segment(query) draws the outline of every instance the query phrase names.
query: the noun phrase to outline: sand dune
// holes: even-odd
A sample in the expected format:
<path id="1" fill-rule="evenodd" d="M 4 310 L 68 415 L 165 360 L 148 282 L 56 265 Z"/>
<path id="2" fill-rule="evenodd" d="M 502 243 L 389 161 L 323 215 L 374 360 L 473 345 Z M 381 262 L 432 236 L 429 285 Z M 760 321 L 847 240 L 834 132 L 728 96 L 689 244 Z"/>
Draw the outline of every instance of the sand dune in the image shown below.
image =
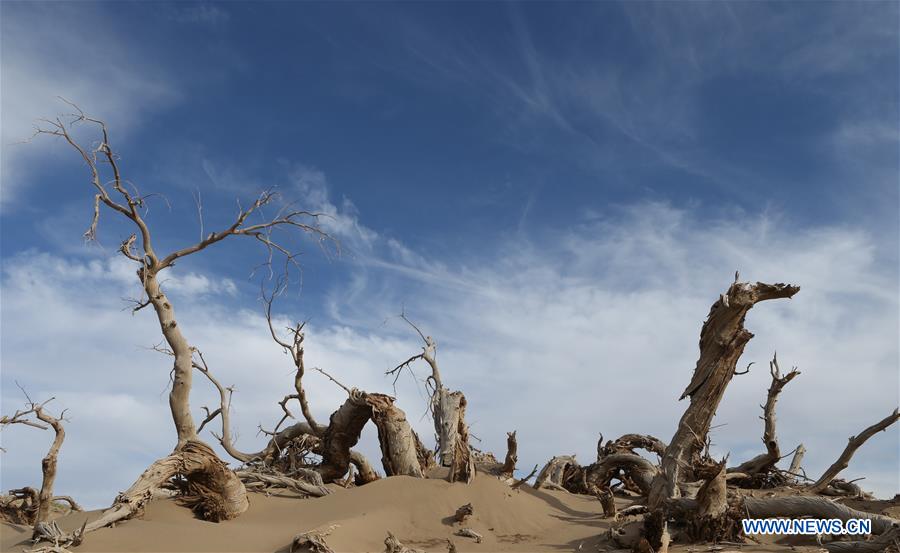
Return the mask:
<path id="1" fill-rule="evenodd" d="M 155 501 L 149 505 L 143 517 L 91 533 L 77 551 L 85 553 L 104 552 L 284 552 L 296 533 L 337 525 L 326 540 L 338 552 L 379 552 L 384 550 L 384 540 L 389 530 L 407 545 L 430 551 L 446 551 L 446 539 L 451 538 L 459 551 L 549 552 L 554 551 L 603 551 L 610 546 L 599 537 L 609 528 L 610 519 L 603 519 L 600 504 L 595 498 L 553 491 L 513 490 L 497 479 L 482 475 L 469 485 L 451 484 L 443 480 L 391 477 L 362 487 L 347 489 L 335 488 L 334 494 L 318 499 L 303 499 L 252 494 L 250 510 L 237 519 L 220 523 L 211 523 L 196 519 L 189 510 L 171 500 Z M 0 545 L 3 551 L 22 551 L 29 548 L 30 528 L 4 523 Z M 476 512 L 466 525 L 484 536 L 483 543 L 453 535 L 458 527 L 453 525 L 452 516 L 457 508 L 470 502 Z M 86 516 L 97 516 L 95 512 L 66 515 L 58 520 L 62 527 L 71 529 L 80 526 Z M 741 552 L 789 550 L 788 544 L 750 545 L 741 547 Z M 696 545 L 691 548 L 699 552 L 709 550 L 709 546 Z M 816 551 L 815 547 L 800 546 L 795 551 Z M 627 499 L 620 499 L 622 508 L 630 503 Z"/>

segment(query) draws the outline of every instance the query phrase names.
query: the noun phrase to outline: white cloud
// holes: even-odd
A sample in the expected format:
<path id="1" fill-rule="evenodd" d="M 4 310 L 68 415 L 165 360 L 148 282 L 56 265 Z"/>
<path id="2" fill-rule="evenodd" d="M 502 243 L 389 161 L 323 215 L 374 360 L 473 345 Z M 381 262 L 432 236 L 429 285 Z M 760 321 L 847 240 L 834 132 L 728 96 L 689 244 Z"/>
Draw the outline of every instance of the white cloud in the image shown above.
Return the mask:
<path id="1" fill-rule="evenodd" d="M 437 341 L 445 384 L 465 391 L 471 405 L 467 413 L 480 448 L 502 452 L 506 430 L 519 430 L 521 467 L 530 466 L 556 454 L 577 452 L 581 460 L 590 462 L 598 433 L 648 432 L 668 441 L 684 405 L 676 400 L 696 363 L 698 331 L 711 303 L 727 286 L 736 267 L 745 279 L 796 282 L 804 288 L 793 300 L 762 303 L 751 312 L 746 325 L 756 334 L 741 362 L 757 361 L 756 369 L 732 382 L 716 420 L 715 449 L 739 462 L 761 451 L 759 407 L 769 381 L 765 363 L 776 348 L 783 366 L 798 365 L 803 373 L 786 388 L 779 403 L 779 432 L 785 451 L 802 441 L 808 449 L 806 469 L 816 475 L 835 459 L 849 436 L 884 416 L 898 403 L 898 332 L 896 274 L 878 265 L 870 235 L 848 228 L 795 229 L 779 217 L 736 215 L 729 220 L 699 221 L 696 213 L 658 204 L 640 204 L 545 235 L 540 242 L 503 242 L 476 258 L 439 262 L 396 243 L 378 242 L 367 260 L 352 260 L 348 268 L 366 276 L 350 283 L 354 298 L 340 302 L 341 289 L 332 294 L 341 320 L 311 322 L 307 337 L 307 365 L 323 367 L 345 383 L 374 391 L 393 391 L 383 372 L 419 349 L 413 332 L 393 316 L 403 307 Z M 58 407 L 69 407 L 72 420 L 59 480 L 59 492 L 85 497 L 95 507 L 110 499 L 173 442 L 164 390 L 169 361 L 141 348 L 159 341 L 152 314 L 120 312 L 128 273 L 105 261 L 84 263 L 32 252 L 6 261 L 3 276 L 3 412 L 13 409 L 20 401 L 12 380 L 19 380 L 35 396 L 56 395 Z M 243 450 L 262 446 L 256 424 L 271 425 L 279 413 L 275 402 L 289 390 L 292 364 L 270 340 L 259 312 L 236 310 L 226 296 L 197 298 L 172 292 L 180 323 L 190 341 L 201 348 L 222 382 L 236 385 L 235 420 Z M 857 454 L 846 476 L 868 476 L 864 486 L 888 496 L 897 491 L 897 427 L 872 439 Z M 45 443 L 21 429 L 4 435 L 3 487 L 35 481 Z M 398 383 L 399 404 L 429 443 L 432 435 L 418 386 L 406 375 Z M 345 393 L 317 373 L 310 373 L 307 384 L 316 415 L 324 422 Z M 216 400 L 198 375 L 192 404 L 196 412 Z M 364 448 L 375 461 L 379 458 L 369 428 Z M 103 467 L 81 452 L 103 451 Z M 287 316 L 288 302 L 275 307 Z M 310 312 L 289 314 L 304 319 Z"/>
<path id="2" fill-rule="evenodd" d="M 178 94 L 162 70 L 122 37 L 117 27 L 109 22 L 102 9 L 86 5 L 42 4 L 5 5 L 2 25 L 4 54 L 2 60 L 3 87 L 2 102 L 3 124 L 0 139 L 2 146 L 0 209 L 6 210 L 23 193 L 30 171 L 25 169 L 57 160 L 61 149 L 50 147 L 56 143 L 47 138 L 21 143 L 31 137 L 36 120 L 73 111 L 59 100 L 60 96 L 77 103 L 87 112 L 104 118 L 120 141 L 150 111 L 175 100 Z"/>

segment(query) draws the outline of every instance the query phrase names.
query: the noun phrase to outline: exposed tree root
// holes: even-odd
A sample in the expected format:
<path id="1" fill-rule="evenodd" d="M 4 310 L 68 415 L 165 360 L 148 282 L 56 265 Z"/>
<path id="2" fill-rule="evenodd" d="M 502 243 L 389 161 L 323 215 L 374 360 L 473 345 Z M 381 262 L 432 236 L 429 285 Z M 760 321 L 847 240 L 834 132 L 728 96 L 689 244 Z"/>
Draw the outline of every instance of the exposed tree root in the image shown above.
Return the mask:
<path id="1" fill-rule="evenodd" d="M 216 522 L 235 518 L 247 510 L 249 504 L 243 483 L 215 454 L 205 443 L 197 441 L 189 441 L 170 455 L 153 463 L 128 490 L 119 494 L 110 508 L 82 528 L 81 535 L 139 515 L 148 501 L 154 498 L 156 492 L 167 485 L 173 478 L 180 478 L 177 483 L 181 489 L 180 501 L 192 508 L 196 515 L 202 519 Z M 70 545 L 75 542 L 72 534 L 64 537 Z M 61 543 L 65 540 L 56 538 Z"/>

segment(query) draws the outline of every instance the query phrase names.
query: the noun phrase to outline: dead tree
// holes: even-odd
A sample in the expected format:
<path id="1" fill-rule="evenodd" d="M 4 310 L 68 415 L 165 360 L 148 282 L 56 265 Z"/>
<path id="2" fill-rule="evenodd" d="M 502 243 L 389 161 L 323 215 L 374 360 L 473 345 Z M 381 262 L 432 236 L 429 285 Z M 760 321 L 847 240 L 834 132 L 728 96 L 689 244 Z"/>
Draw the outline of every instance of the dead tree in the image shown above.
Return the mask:
<path id="1" fill-rule="evenodd" d="M 359 440 L 363 427 L 371 420 L 377 428 L 383 456 L 382 461 L 386 476 L 402 475 L 422 477 L 430 456 L 409 424 L 403 411 L 394 405 L 394 398 L 383 394 L 368 393 L 348 388 L 320 369 L 318 370 L 333 380 L 348 393 L 348 399 L 331 415 L 328 427 L 318 425 L 311 415 L 306 420 L 279 431 L 280 426 L 291 414 L 286 405 L 288 400 L 302 397 L 301 404 L 306 404 L 302 383 L 303 357 L 301 323 L 294 334 L 294 344 L 285 346 L 291 349 L 298 369 L 294 380 L 297 394 L 287 396 L 279 403 L 284 413 L 274 431 L 266 432 L 272 436 L 265 448 L 259 452 L 249 453 L 239 451 L 233 442 L 230 430 L 230 409 L 231 389 L 223 386 L 212 374 L 199 351 L 193 365 L 213 383 L 220 395 L 220 406 L 209 412 L 204 424 L 217 417 L 221 419 L 221 434 L 215 436 L 230 455 L 236 459 L 251 466 L 258 465 L 265 469 L 274 469 L 280 456 L 289 449 L 292 443 L 302 442 L 307 451 L 321 456 L 321 463 L 301 463 L 297 466 L 282 466 L 277 479 L 259 477 L 259 470 L 241 470 L 243 479 L 262 482 L 285 481 L 284 473 L 297 473 L 299 469 L 313 472 L 318 476 L 311 476 L 308 472 L 292 484 L 298 491 L 310 485 L 318 487 L 324 482 L 334 482 L 344 477 L 352 464 L 357 468 L 357 484 L 371 482 L 379 477 L 364 456 L 352 449 Z M 302 410 L 309 412 L 308 404 Z"/>
<path id="2" fill-rule="evenodd" d="M 246 510 L 248 504 L 243 484 L 200 439 L 190 408 L 194 350 L 177 322 L 172 301 L 164 292 L 160 279 L 163 272 L 182 259 L 232 237 L 250 237 L 261 243 L 268 253 L 267 264 L 270 268 L 274 255 L 283 254 L 286 270 L 290 263 L 296 265 L 296 254 L 283 245 L 273 232 L 280 229 L 295 230 L 324 240 L 329 237 L 317 226 L 317 214 L 282 206 L 272 218 L 263 218 L 263 222 L 249 223 L 250 217 L 262 214 L 262 208 L 274 204 L 278 197 L 271 191 L 264 192 L 248 208 L 240 207 L 232 223 L 220 230 L 209 233 L 193 244 L 165 254 L 158 253 L 153 245 L 151 229 L 145 217 L 148 195 L 142 195 L 133 184 L 121 175 L 118 156 L 113 149 L 107 127 L 103 121 L 87 116 L 75 104 L 70 104 L 76 111 L 73 115 L 42 121 L 35 134 L 59 137 L 75 150 L 87 167 L 94 190 L 93 213 L 85 238 L 93 241 L 96 237 L 101 207 L 105 207 L 131 223 L 136 232 L 120 244 L 119 252 L 134 264 L 143 295 L 135 302 L 134 313 L 150 306 L 154 310 L 165 342 L 173 357 L 169 403 L 177 438 L 173 454 L 153 464 L 131 488 L 138 496 L 127 493 L 120 496 L 108 512 L 97 520 L 107 524 L 135 515 L 150 493 L 176 474 L 188 475 L 191 492 L 203 495 L 201 503 L 216 507 L 199 509 L 218 519 L 232 519 Z M 101 135 L 99 143 L 89 148 L 76 141 L 70 131 L 78 124 L 93 125 Z M 186 473 L 173 472 L 170 468 L 190 471 Z M 96 520 L 90 527 L 97 527 Z"/>
<path id="3" fill-rule="evenodd" d="M 889 416 L 874 424 L 864 430 L 857 436 L 851 437 L 848 444 L 837 460 L 827 469 L 819 479 L 808 488 L 809 492 L 818 493 L 824 491 L 839 473 L 847 467 L 855 451 L 860 447 L 871 437 L 877 433 L 886 429 L 900 419 L 900 410 L 896 409 Z"/>
<path id="4" fill-rule="evenodd" d="M 678 481 L 692 476 L 691 469 L 699 452 L 703 447 L 713 418 L 727 386 L 735 373 L 736 363 L 753 334 L 744 328 L 744 322 L 747 312 L 757 303 L 768 300 L 791 297 L 799 291 L 799 287 L 785 284 L 746 283 L 736 281 L 712 306 L 701 331 L 700 346 L 700 356 L 691 381 L 680 397 L 690 397 L 690 403 L 680 421 L 676 432 L 666 449 L 662 459 L 660 474 L 655 478 L 649 498 L 651 509 L 660 506 L 665 499 L 679 496 Z"/>
<path id="5" fill-rule="evenodd" d="M 728 473 L 739 473 L 748 476 L 743 480 L 752 486 L 771 487 L 785 483 L 783 478 L 780 474 L 773 478 L 773 470 L 782 457 L 776 431 L 776 421 L 775 408 L 779 394 L 786 384 L 801 373 L 795 367 L 783 377 L 777 359 L 777 353 L 770 362 L 770 373 L 773 380 L 768 390 L 766 404 L 762 406 L 764 414 L 761 418 L 764 422 L 764 430 L 762 439 L 767 451 L 733 468 L 728 469 Z"/>
<path id="6" fill-rule="evenodd" d="M 475 462 L 468 439 L 468 427 L 465 422 L 466 397 L 459 391 L 451 391 L 443 385 L 437 359 L 437 344 L 431 336 L 427 336 L 402 313 L 400 317 L 413 328 L 423 341 L 422 353 L 414 355 L 393 369 L 389 370 L 385 374 L 395 376 L 394 383 L 404 368 L 409 368 L 412 363 L 418 360 L 424 360 L 430 367 L 431 373 L 426 379 L 426 387 L 430 389 L 429 410 L 433 416 L 437 445 L 437 457 L 439 466 L 450 467 L 449 480 L 469 482 L 475 475 Z"/>
<path id="7" fill-rule="evenodd" d="M 27 410 L 19 410 L 11 417 L 6 416 L 0 417 L 0 428 L 17 423 L 45 430 L 52 427 L 54 434 L 54 439 L 41 464 L 42 470 L 42 483 L 39 491 L 29 487 L 9 491 L 10 495 L 0 499 L 0 514 L 15 523 L 35 525 L 48 522 L 52 504 L 56 501 L 68 502 L 71 510 L 80 511 L 81 507 L 69 496 L 53 496 L 53 490 L 57 471 L 58 455 L 65 438 L 65 430 L 62 423 L 65 413 L 65 409 L 57 418 L 45 410 L 45 406 L 56 398 L 51 398 L 41 403 L 33 402 L 26 392 Z M 32 414 L 37 421 L 29 419 Z"/>

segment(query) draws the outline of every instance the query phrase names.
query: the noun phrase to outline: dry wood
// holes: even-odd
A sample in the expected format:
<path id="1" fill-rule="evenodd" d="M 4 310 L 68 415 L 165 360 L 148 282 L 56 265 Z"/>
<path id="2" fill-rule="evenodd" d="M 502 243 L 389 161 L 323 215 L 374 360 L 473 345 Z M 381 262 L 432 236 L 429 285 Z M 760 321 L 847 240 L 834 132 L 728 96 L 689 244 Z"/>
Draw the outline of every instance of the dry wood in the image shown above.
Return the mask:
<path id="1" fill-rule="evenodd" d="M 468 537 L 474 539 L 476 543 L 481 543 L 483 539 L 483 535 L 475 531 L 470 528 L 461 528 L 455 532 L 455 535 L 463 537 Z"/>
<path id="2" fill-rule="evenodd" d="M 517 445 L 516 430 L 507 433 L 507 451 L 504 462 L 500 470 L 500 475 L 505 478 L 512 478 L 515 470 L 518 458 L 517 455 Z"/>
<path id="3" fill-rule="evenodd" d="M 178 259 L 197 253 L 212 245 L 234 236 L 250 237 L 263 244 L 268 254 L 266 265 L 271 269 L 273 255 L 284 255 L 286 271 L 290 263 L 297 266 L 297 254 L 284 247 L 272 233 L 278 229 L 289 229 L 312 234 L 322 240 L 331 238 L 317 226 L 318 214 L 302 210 L 281 209 L 274 218 L 251 224 L 248 220 L 277 199 L 277 195 L 270 191 L 264 192 L 247 208 L 241 207 L 233 223 L 222 230 L 210 233 L 195 244 L 161 255 L 154 248 L 150 228 L 145 219 L 146 196 L 142 196 L 134 185 L 121 175 L 118 155 L 114 152 L 106 124 L 101 120 L 87 116 L 78 106 L 67 102 L 76 112 L 69 117 L 43 120 L 35 134 L 59 137 L 76 151 L 88 168 L 95 193 L 91 223 L 84 237 L 89 240 L 95 240 L 101 204 L 133 223 L 136 232 L 120 244 L 119 252 L 137 265 L 137 276 L 143 291 L 141 299 L 135 301 L 135 312 L 149 306 L 153 307 L 164 339 L 174 359 L 169 404 L 177 438 L 174 457 L 181 457 L 185 464 L 204 459 L 200 464 L 205 470 L 195 471 L 194 492 L 214 494 L 198 504 L 223 503 L 212 511 L 223 510 L 217 516 L 242 512 L 246 507 L 246 496 L 242 499 L 230 495 L 245 493 L 244 487 L 235 476 L 224 476 L 224 465 L 209 460 L 207 453 L 198 454 L 196 445 L 200 441 L 190 407 L 194 351 L 177 322 L 172 302 L 163 291 L 159 276 L 162 271 L 173 266 Z M 96 148 L 86 148 L 75 139 L 70 130 L 79 123 L 95 126 L 102 139 Z M 208 478 L 212 487 L 199 483 Z M 116 505 L 113 510 L 120 512 L 123 505 Z M 136 243 L 141 250 L 135 252 Z"/>
<path id="4" fill-rule="evenodd" d="M 16 424 L 21 424 L 41 429 L 53 428 L 54 438 L 48 451 L 41 462 L 42 480 L 40 492 L 28 487 L 10 491 L 11 500 L 3 501 L 0 507 L 0 515 L 8 519 L 15 519 L 28 524 L 37 524 L 49 521 L 50 509 L 54 499 L 68 502 L 73 510 L 82 510 L 70 496 L 53 497 L 53 489 L 57 471 L 58 455 L 66 435 L 62 422 L 65 415 L 65 409 L 57 418 L 44 409 L 55 397 L 39 403 L 32 400 L 25 390 L 20 387 L 27 400 L 27 410 L 19 410 L 11 417 L 4 416 L 0 421 L 0 427 Z M 32 414 L 38 421 L 29 419 Z"/>
<path id="5" fill-rule="evenodd" d="M 679 493 L 678 484 L 683 469 L 689 473 L 695 455 L 703 448 L 710 425 L 727 386 L 734 374 L 736 364 L 746 345 L 753 335 L 743 327 L 747 312 L 756 304 L 762 301 L 791 297 L 799 291 L 799 287 L 785 284 L 744 283 L 736 282 L 712 306 L 701 331 L 700 346 L 700 355 L 691 381 L 680 398 L 690 397 L 690 403 L 679 422 L 678 428 L 663 455 L 660 474 L 655 478 L 649 498 L 650 507 L 656 508 L 667 498 L 677 497 Z"/>
<path id="6" fill-rule="evenodd" d="M 469 517 L 473 515 L 474 509 L 471 503 L 467 503 L 457 509 L 454 515 L 454 519 L 455 523 L 460 524 L 465 522 Z"/>
<path id="7" fill-rule="evenodd" d="M 395 405 L 392 397 L 379 394 L 367 394 L 367 401 L 371 411 L 371 417 L 378 430 L 379 440 L 383 456 L 382 461 L 386 476 L 402 475 L 418 477 L 424 477 L 424 467 L 419 456 L 419 441 L 407 420 L 404 412 Z"/>
<path id="8" fill-rule="evenodd" d="M 604 517 L 609 518 L 617 519 L 617 510 L 615 502 L 615 497 L 611 489 L 608 488 L 603 490 L 598 494 L 598 498 L 602 506 L 604 513 Z"/>
<path id="9" fill-rule="evenodd" d="M 53 495 L 53 488 L 56 476 L 59 451 L 65 438 L 65 431 L 61 423 L 62 415 L 58 418 L 52 416 L 43 409 L 43 404 L 38 405 L 33 404 L 35 415 L 38 419 L 52 427 L 55 433 L 54 440 L 47 454 L 42 460 L 42 475 L 43 475 L 36 516 L 36 522 L 48 522 Z"/>
<path id="10" fill-rule="evenodd" d="M 469 444 L 469 436 L 468 427 L 465 421 L 465 410 L 467 403 L 464 395 L 460 392 L 455 392 L 448 394 L 444 394 L 443 399 L 449 398 L 449 404 L 444 405 L 442 411 L 444 415 L 444 424 L 449 420 L 456 423 L 456 428 L 452 442 L 453 452 L 449 474 L 449 481 L 469 483 L 475 476 L 476 470 L 475 459 Z"/>
<path id="11" fill-rule="evenodd" d="M 727 488 L 725 460 L 708 468 L 706 473 L 701 475 L 706 480 L 697 493 L 697 498 L 698 507 L 696 516 L 701 519 L 705 518 L 716 519 L 723 516 L 727 510 Z"/>
<path id="12" fill-rule="evenodd" d="M 650 491 L 653 480 L 659 474 L 659 469 L 646 459 L 638 455 L 630 453 L 616 453 L 604 456 L 600 461 L 585 468 L 586 476 L 586 481 L 601 489 L 609 487 L 611 482 L 615 478 L 620 479 L 628 490 L 635 491 L 646 496 Z"/>
<path id="13" fill-rule="evenodd" d="M 510 485 L 511 489 L 517 489 L 526 483 L 533 477 L 534 477 L 538 470 L 538 465 L 535 465 L 530 473 L 524 477 L 516 481 Z"/>
<path id="14" fill-rule="evenodd" d="M 801 373 L 795 367 L 783 377 L 777 359 L 777 353 L 770 362 L 770 372 L 772 379 L 767 395 L 767 400 L 763 409 L 765 415 L 761 417 L 764 421 L 763 441 L 766 447 L 766 452 L 729 470 L 729 472 L 737 472 L 744 473 L 752 478 L 766 475 L 782 457 L 776 433 L 776 420 L 775 409 L 778 397 L 781 391 L 787 383 Z"/>
<path id="15" fill-rule="evenodd" d="M 774 517 L 793 518 L 809 517 L 827 519 L 838 519 L 846 521 L 852 518 L 861 519 L 867 519 L 872 521 L 872 534 L 881 535 L 900 524 L 898 520 L 886 516 L 853 509 L 824 497 L 810 496 L 790 496 L 769 498 L 743 497 L 743 506 L 748 516 L 758 518 L 770 518 Z"/>
<path id="16" fill-rule="evenodd" d="M 402 475 L 422 477 L 425 472 L 420 460 L 418 438 L 412 430 L 402 410 L 394 405 L 394 399 L 384 394 L 367 393 L 353 389 L 350 396 L 340 408 L 332 414 L 329 425 L 323 436 L 322 453 L 323 460 L 319 470 L 326 482 L 331 482 L 341 478 L 346 474 L 352 459 L 351 448 L 358 442 L 362 428 L 371 418 L 378 429 L 385 471 L 389 475 Z"/>
<path id="17" fill-rule="evenodd" d="M 643 449 L 661 456 L 665 453 L 666 444 L 652 435 L 626 434 L 601 446 L 603 438 L 602 433 L 598 442 L 598 462 L 605 456 L 621 453 L 635 453 L 635 449 Z"/>
<path id="18" fill-rule="evenodd" d="M 94 531 L 140 514 L 147 502 L 154 498 L 156 492 L 176 476 L 184 477 L 182 501 L 191 507 L 200 518 L 213 521 L 234 519 L 248 509 L 249 505 L 244 484 L 215 454 L 204 442 L 189 441 L 176 452 L 151 464 L 131 487 L 117 496 L 112 506 L 83 528 L 83 533 Z"/>
<path id="19" fill-rule="evenodd" d="M 418 360 L 424 360 L 431 369 L 431 374 L 426 380 L 426 386 L 432 390 L 428 410 L 432 413 L 437 441 L 437 457 L 439 466 L 451 467 L 450 481 L 461 481 L 468 482 L 474 477 L 475 467 L 468 439 L 468 428 L 464 418 L 466 402 L 464 395 L 460 391 L 452 392 L 444 387 L 437 359 L 437 344 L 431 336 L 427 336 L 402 313 L 401 318 L 411 326 L 423 341 L 422 353 L 414 355 L 385 374 L 394 375 L 394 383 L 404 368 L 410 368 L 411 364 Z"/>
<path id="20" fill-rule="evenodd" d="M 332 493 L 322 482 L 321 476 L 315 471 L 307 471 L 313 475 L 312 477 L 303 472 L 303 478 L 293 478 L 278 474 L 269 474 L 255 470 L 239 470 L 234 472 L 247 488 L 254 489 L 262 488 L 266 490 L 273 488 L 281 488 L 291 490 L 306 496 L 319 497 Z M 259 484 L 258 488 L 255 484 Z"/>
<path id="21" fill-rule="evenodd" d="M 292 553 L 298 552 L 305 553 L 335 553 L 327 544 L 325 539 L 338 525 L 334 524 L 323 530 L 313 530 L 297 534 L 292 540 L 289 551 Z"/>
<path id="22" fill-rule="evenodd" d="M 388 536 L 385 540 L 385 553 L 425 553 L 424 551 L 406 546 L 390 532 L 388 532 Z"/>
<path id="23" fill-rule="evenodd" d="M 580 468 L 580 466 L 575 459 L 574 455 L 554 456 L 543 468 L 538 475 L 534 485 L 534 489 L 539 489 L 543 487 L 568 491 L 564 486 L 566 473 L 568 469 L 575 467 Z"/>
<path id="24" fill-rule="evenodd" d="M 848 444 L 836 461 L 829 467 L 817 481 L 808 488 L 809 492 L 817 493 L 823 491 L 839 473 L 847 467 L 855 451 L 865 443 L 870 438 L 877 433 L 884 430 L 896 422 L 900 417 L 900 410 L 896 409 L 889 416 L 874 424 L 864 430 L 857 436 L 850 437 Z"/>
<path id="25" fill-rule="evenodd" d="M 788 473 L 795 478 L 801 474 L 802 469 L 801 464 L 806 451 L 806 449 L 803 444 L 799 444 L 795 450 L 788 470 Z"/>

